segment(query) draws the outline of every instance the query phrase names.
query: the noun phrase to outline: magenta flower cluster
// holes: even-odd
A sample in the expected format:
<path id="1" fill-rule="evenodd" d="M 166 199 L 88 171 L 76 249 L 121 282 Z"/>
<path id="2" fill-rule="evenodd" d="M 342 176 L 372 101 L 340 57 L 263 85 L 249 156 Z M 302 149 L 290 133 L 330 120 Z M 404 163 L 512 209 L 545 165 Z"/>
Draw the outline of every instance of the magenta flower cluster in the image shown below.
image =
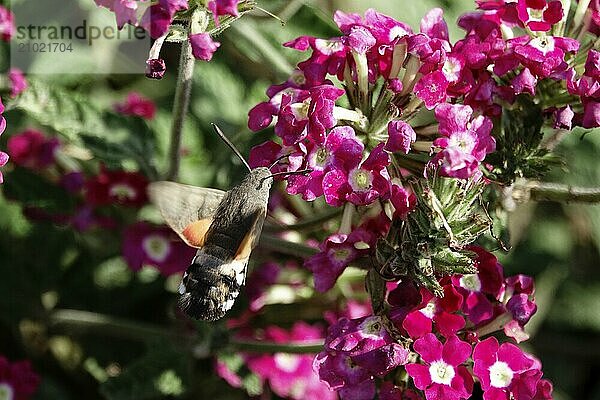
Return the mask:
<path id="1" fill-rule="evenodd" d="M 477 257 L 478 274 L 458 275 L 440 280 L 444 290 L 444 298 L 438 298 L 424 288 L 419 291 L 410 283 L 389 284 L 387 300 L 390 310 L 388 318 L 375 315 L 354 319 L 342 318 L 330 326 L 324 350 L 315 357 L 314 368 L 321 378 L 344 399 L 373 398 L 376 393 L 375 379 L 394 376 L 399 367 L 403 367 L 411 378 L 417 391 L 409 391 L 414 398 L 439 399 L 470 399 L 475 381 L 479 382 L 486 400 L 514 399 L 518 400 L 551 399 L 548 380 L 542 379 L 541 364 L 537 359 L 508 341 L 500 345 L 495 337 L 482 338 L 504 326 L 504 333 L 518 342 L 527 339 L 522 329 L 536 311 L 532 279 L 522 275 L 504 278 L 502 266 L 492 254 L 479 247 L 474 247 Z M 400 385 L 394 389 L 399 400 L 407 387 Z"/>
<path id="2" fill-rule="evenodd" d="M 451 43 L 442 9 L 433 9 L 423 17 L 418 32 L 402 22 L 369 8 L 363 16 L 336 11 L 334 20 L 342 34 L 331 38 L 299 37 L 283 45 L 308 54 L 286 82 L 267 88 L 267 99 L 249 110 L 248 127 L 254 132 L 272 128 L 276 138 L 255 146 L 249 155 L 252 167 L 275 165 L 274 172 L 308 172 L 286 177 L 286 191 L 309 202 L 322 198 L 328 205 L 345 209 L 339 228 L 325 236 L 316 254 L 305 261 L 304 266 L 313 273 L 315 290 L 323 293 L 331 289 L 350 264 L 382 256 L 381 240 L 406 233 L 404 224 L 421 202 L 442 219 L 446 218 L 428 186 L 420 193 L 409 183 L 419 179 L 451 178 L 463 185 L 488 185 L 497 147 L 511 145 L 501 141 L 503 110 L 529 104 L 539 105 L 544 125 L 558 129 L 600 127 L 600 56 L 587 33 L 598 35 L 598 9 L 584 1 L 572 6 L 558 0 L 478 0 L 477 10 L 459 17 L 458 24 L 465 32 L 463 39 Z M 331 323 L 323 349 L 312 364 L 321 379 L 343 399 L 467 399 L 476 387 L 483 391 L 485 399 L 551 399 L 552 383 L 542 378 L 541 362 L 515 345 L 529 338 L 524 327 L 536 311 L 533 278 L 521 275 L 507 277 L 494 255 L 468 241 L 460 247 L 450 231 L 449 248 L 471 252 L 476 273 L 450 273 L 434 277 L 441 290 L 434 292 L 404 280 L 386 285 L 385 306 L 362 318 L 342 318 Z M 395 271 L 412 268 L 400 242 L 394 255 L 385 259 Z M 432 268 L 433 256 L 417 266 L 423 269 Z M 450 225 L 440 222 L 436 229 L 451 231 Z M 502 340 L 489 336 L 502 330 Z"/>
<path id="3" fill-rule="evenodd" d="M 178 12 L 187 11 L 190 7 L 187 0 L 161 0 L 154 2 L 135 0 L 94 0 L 98 6 L 105 7 L 115 13 L 118 28 L 122 28 L 126 24 L 143 27 L 156 40 L 150 52 L 146 65 L 146 75 L 153 79 L 161 79 L 167 70 L 164 60 L 159 57 L 161 47 Z M 188 34 L 188 38 L 192 51 L 193 56 L 197 59 L 205 61 L 211 61 L 213 55 L 221 44 L 213 40 L 209 32 L 205 32 L 205 27 L 195 28 L 199 21 L 194 21 Z M 206 12 L 212 15 L 216 27 L 220 26 L 220 17 L 228 16 L 239 17 L 238 4 L 241 0 L 210 0 L 206 5 Z"/>

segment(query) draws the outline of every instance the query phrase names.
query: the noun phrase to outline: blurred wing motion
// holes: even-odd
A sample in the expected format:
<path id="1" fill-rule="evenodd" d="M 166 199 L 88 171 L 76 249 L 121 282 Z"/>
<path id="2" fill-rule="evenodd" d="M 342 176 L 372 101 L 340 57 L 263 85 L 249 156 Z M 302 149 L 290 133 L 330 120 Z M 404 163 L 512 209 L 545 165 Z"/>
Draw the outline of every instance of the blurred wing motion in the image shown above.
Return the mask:
<path id="1" fill-rule="evenodd" d="M 204 245 L 206 234 L 213 220 L 214 215 L 226 192 L 216 189 L 204 188 L 165 181 L 151 183 L 148 188 L 148 194 L 151 200 L 159 209 L 166 223 L 191 247 L 199 248 Z"/>

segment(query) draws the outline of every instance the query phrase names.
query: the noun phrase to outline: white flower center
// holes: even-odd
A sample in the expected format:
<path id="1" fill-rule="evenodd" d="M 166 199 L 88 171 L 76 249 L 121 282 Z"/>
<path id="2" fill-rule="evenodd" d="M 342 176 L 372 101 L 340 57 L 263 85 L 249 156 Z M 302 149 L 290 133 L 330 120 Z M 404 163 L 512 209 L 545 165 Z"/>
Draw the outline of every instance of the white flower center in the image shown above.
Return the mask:
<path id="1" fill-rule="evenodd" d="M 491 386 L 498 388 L 504 388 L 509 386 L 513 378 L 514 372 L 510 368 L 506 362 L 500 361 L 496 361 L 489 369 Z"/>
<path id="2" fill-rule="evenodd" d="M 438 360 L 431 363 L 429 370 L 431 378 L 434 383 L 446 385 L 450 385 L 452 380 L 455 376 L 455 372 L 454 367 L 446 363 L 442 360 Z"/>
<path id="3" fill-rule="evenodd" d="M 472 292 L 480 292 L 481 290 L 481 282 L 477 274 L 466 274 L 461 277 L 459 281 L 460 286 Z"/>
<path id="4" fill-rule="evenodd" d="M 389 40 L 392 41 L 397 38 L 401 38 L 409 33 L 401 26 L 395 26 L 389 30 Z"/>
<path id="5" fill-rule="evenodd" d="M 550 52 L 554 51 L 555 47 L 555 43 L 553 37 L 549 37 L 545 36 L 547 37 L 537 37 L 533 39 L 529 42 L 529 45 L 539 50 L 545 55 Z"/>
<path id="6" fill-rule="evenodd" d="M 286 95 L 293 96 L 296 92 L 296 90 L 292 88 L 286 88 L 277 93 L 270 99 L 270 103 L 278 108 L 280 108 L 283 96 Z"/>
<path id="7" fill-rule="evenodd" d="M 124 184 L 116 184 L 111 187 L 109 192 L 110 196 L 115 197 L 120 200 L 128 200 L 135 199 L 137 193 L 135 189 L 128 185 Z"/>
<path id="8" fill-rule="evenodd" d="M 0 400 L 13 400 L 14 396 L 14 392 L 12 387 L 9 385 L 5 383 L 0 383 Z"/>
<path id="9" fill-rule="evenodd" d="M 351 253 L 350 249 L 346 248 L 340 248 L 334 250 L 330 252 L 330 254 L 334 260 L 341 264 L 345 264 L 349 258 L 351 254 Z"/>
<path id="10" fill-rule="evenodd" d="M 320 169 L 324 168 L 326 164 L 329 157 L 329 153 L 325 147 L 319 147 L 317 151 L 315 153 L 314 162 L 315 166 L 320 168 Z"/>
<path id="11" fill-rule="evenodd" d="M 281 370 L 290 373 L 294 372 L 298 367 L 301 361 L 298 355 L 283 353 L 276 353 L 274 356 L 275 365 Z"/>
<path id="12" fill-rule="evenodd" d="M 420 312 L 428 318 L 432 320 L 434 316 L 436 311 L 436 305 L 434 301 L 430 301 L 425 307 L 420 310 Z"/>
<path id="13" fill-rule="evenodd" d="M 170 250 L 170 244 L 163 236 L 157 235 L 149 235 L 142 241 L 142 246 L 147 255 L 152 259 L 157 262 L 164 262 L 168 255 Z"/>
<path id="14" fill-rule="evenodd" d="M 547 6 L 542 9 L 539 9 L 527 8 L 527 12 L 529 17 L 529 21 L 542 21 L 543 19 L 543 14 Z"/>
<path id="15" fill-rule="evenodd" d="M 377 338 L 381 337 L 383 333 L 384 329 L 383 325 L 381 321 L 380 317 L 374 316 L 368 318 L 359 325 L 359 329 L 364 335 L 371 336 Z"/>
<path id="16" fill-rule="evenodd" d="M 318 51 L 325 55 L 331 55 L 344 49 L 344 45 L 338 40 L 333 40 L 315 39 L 315 46 Z"/>
<path id="17" fill-rule="evenodd" d="M 295 103 L 291 104 L 292 113 L 296 119 L 301 121 L 309 119 L 308 118 L 308 114 L 310 106 L 310 99 L 311 98 L 307 99 L 301 103 Z"/>
<path id="18" fill-rule="evenodd" d="M 291 79 L 295 84 L 299 85 L 302 85 L 306 83 L 306 79 L 304 73 L 301 71 L 296 70 L 292 73 L 291 78 Z"/>
<path id="19" fill-rule="evenodd" d="M 460 62 L 454 58 L 448 58 L 445 62 L 442 68 L 442 72 L 449 82 L 454 82 L 458 80 L 460 76 L 461 66 Z"/>
<path id="20" fill-rule="evenodd" d="M 460 151 L 467 154 L 471 153 L 475 146 L 475 142 L 472 136 L 465 132 L 466 133 L 456 133 L 451 135 L 449 139 L 449 146 L 457 148 Z"/>
<path id="21" fill-rule="evenodd" d="M 358 192 L 362 192 L 366 191 L 370 189 L 372 185 L 373 177 L 371 172 L 363 169 L 358 168 L 351 171 L 349 175 L 350 184 L 353 190 Z"/>

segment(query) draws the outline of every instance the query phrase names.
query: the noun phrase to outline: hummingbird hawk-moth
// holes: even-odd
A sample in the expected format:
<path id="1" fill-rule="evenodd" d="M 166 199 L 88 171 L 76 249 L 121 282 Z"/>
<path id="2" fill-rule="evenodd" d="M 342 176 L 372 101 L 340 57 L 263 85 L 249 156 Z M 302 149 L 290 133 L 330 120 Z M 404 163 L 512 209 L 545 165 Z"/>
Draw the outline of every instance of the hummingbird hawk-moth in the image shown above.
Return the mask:
<path id="1" fill-rule="evenodd" d="M 213 128 L 250 171 L 239 185 L 226 192 L 215 189 L 197 187 L 164 181 L 151 183 L 148 190 L 150 199 L 159 209 L 167 224 L 189 245 L 199 249 L 184 275 L 179 288 L 180 298 L 178 306 L 192 318 L 213 321 L 222 318 L 232 307 L 245 281 L 250 253 L 258 242 L 266 215 L 272 179 L 275 176 L 288 173 L 271 174 L 270 168 L 264 167 L 251 168 L 239 152 L 224 135 L 214 123 Z"/>

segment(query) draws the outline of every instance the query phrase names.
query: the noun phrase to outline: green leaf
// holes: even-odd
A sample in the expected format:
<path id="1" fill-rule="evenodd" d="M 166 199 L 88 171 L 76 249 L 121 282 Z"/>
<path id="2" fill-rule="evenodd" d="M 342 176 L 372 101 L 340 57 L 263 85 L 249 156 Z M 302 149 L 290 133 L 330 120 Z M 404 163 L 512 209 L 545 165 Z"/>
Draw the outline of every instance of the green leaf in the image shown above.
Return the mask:
<path id="1" fill-rule="evenodd" d="M 28 80 L 29 88 L 19 97 L 17 101 L 11 104 L 11 108 L 15 108 L 23 111 L 30 117 L 42 125 L 52 129 L 73 141 L 78 141 L 77 135 L 84 132 L 89 134 L 100 135 L 107 130 L 102 113 L 90 104 L 81 94 L 69 92 L 57 86 L 51 86 L 40 80 L 32 78 Z"/>

